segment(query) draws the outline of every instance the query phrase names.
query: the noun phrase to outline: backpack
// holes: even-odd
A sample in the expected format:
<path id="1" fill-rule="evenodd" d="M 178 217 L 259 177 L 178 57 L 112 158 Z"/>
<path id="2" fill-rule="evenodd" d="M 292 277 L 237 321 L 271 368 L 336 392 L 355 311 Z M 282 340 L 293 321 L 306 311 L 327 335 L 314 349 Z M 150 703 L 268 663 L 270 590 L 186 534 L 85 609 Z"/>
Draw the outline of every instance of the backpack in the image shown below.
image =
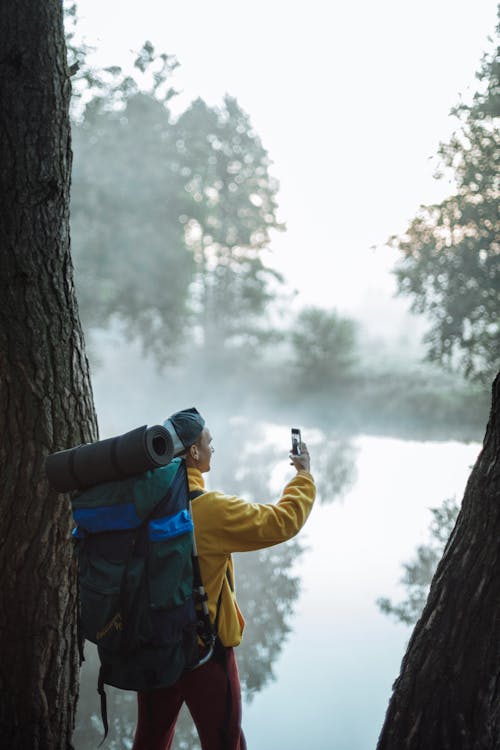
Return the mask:
<path id="1" fill-rule="evenodd" d="M 209 619 L 206 597 L 201 580 L 195 546 L 186 469 L 184 459 L 175 458 L 168 465 L 135 476 L 90 487 L 72 498 L 72 510 L 76 527 L 73 531 L 77 551 L 80 607 L 79 621 L 80 637 L 96 644 L 101 665 L 98 684 L 105 737 L 108 731 L 104 684 L 127 690 L 146 690 L 172 685 L 186 669 L 192 669 L 207 661 L 213 650 L 215 635 Z M 206 646 L 206 654 L 200 659 L 199 638 Z"/>

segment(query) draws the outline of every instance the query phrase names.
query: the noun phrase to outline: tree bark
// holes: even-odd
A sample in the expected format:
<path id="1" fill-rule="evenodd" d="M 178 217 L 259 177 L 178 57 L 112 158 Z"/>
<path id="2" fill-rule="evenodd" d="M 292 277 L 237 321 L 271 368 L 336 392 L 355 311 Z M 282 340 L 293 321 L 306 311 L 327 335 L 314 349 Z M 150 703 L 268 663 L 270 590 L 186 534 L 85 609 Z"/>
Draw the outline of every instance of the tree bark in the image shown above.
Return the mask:
<path id="1" fill-rule="evenodd" d="M 71 159 L 69 114 L 70 80 L 67 66 L 61 0 L 3 0 L 1 7 L 0 42 L 0 420 L 0 701 L 0 735 L 3 748 L 16 749 L 70 748 L 77 694 L 79 660 L 76 633 L 76 579 L 70 537 L 71 520 L 68 499 L 49 490 L 43 464 L 48 453 L 97 438 L 97 428 L 84 345 L 74 294 L 69 243 L 69 198 Z"/>
<path id="2" fill-rule="evenodd" d="M 493 401 L 483 447 L 468 482 L 459 516 L 433 580 L 428 599 L 420 620 L 416 625 L 403 660 L 400 675 L 395 683 L 377 750 L 498 750 L 500 746 L 500 424 L 500 373 L 493 384 Z"/>

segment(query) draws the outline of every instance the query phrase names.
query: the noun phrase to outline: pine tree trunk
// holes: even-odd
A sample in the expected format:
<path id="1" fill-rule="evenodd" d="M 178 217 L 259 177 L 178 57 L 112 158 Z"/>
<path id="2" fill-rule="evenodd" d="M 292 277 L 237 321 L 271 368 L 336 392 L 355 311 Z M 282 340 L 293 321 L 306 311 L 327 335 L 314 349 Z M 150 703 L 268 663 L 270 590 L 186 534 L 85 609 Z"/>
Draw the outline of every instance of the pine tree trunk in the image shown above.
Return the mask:
<path id="1" fill-rule="evenodd" d="M 413 632 L 388 709 L 377 750 L 498 750 L 500 746 L 500 373 L 493 384 L 493 402 L 483 447 L 467 484 L 462 507 L 455 527 L 434 577 L 425 609 Z"/>
<path id="2" fill-rule="evenodd" d="M 70 536 L 70 514 L 68 498 L 49 491 L 43 465 L 47 453 L 96 438 L 97 430 L 84 345 L 74 295 L 69 244 L 69 195 L 71 160 L 69 114 L 70 80 L 66 59 L 61 0 L 3 0 L 0 28 L 0 432 L 0 743 L 11 750 L 70 748 L 77 692 L 79 662 L 76 636 L 75 573 Z"/>

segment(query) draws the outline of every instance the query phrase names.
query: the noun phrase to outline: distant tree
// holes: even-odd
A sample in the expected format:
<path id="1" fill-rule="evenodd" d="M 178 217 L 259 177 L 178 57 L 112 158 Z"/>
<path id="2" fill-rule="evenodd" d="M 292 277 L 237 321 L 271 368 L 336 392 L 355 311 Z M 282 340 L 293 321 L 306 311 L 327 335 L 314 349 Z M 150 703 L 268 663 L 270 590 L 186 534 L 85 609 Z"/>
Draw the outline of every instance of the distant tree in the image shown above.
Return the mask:
<path id="1" fill-rule="evenodd" d="M 407 599 L 402 602 L 395 604 L 388 598 L 382 597 L 376 601 L 381 611 L 408 625 L 415 624 L 418 620 L 425 605 L 432 579 L 456 520 L 459 510 L 454 498 L 444 501 L 440 507 L 430 509 L 433 517 L 430 529 L 431 541 L 427 544 L 418 546 L 415 559 L 403 565 L 404 573 L 401 582 L 407 592 Z"/>
<path id="2" fill-rule="evenodd" d="M 483 447 L 470 476 L 456 524 L 434 576 L 425 608 L 415 627 L 402 663 L 400 675 L 395 683 L 377 750 L 480 750 L 493 750 L 500 747 L 500 643 L 498 637 L 500 630 L 500 557 L 498 553 L 498 541 L 500 534 L 500 462 L 499 458 L 500 432 L 500 372 L 493 383 L 493 401 Z"/>
<path id="3" fill-rule="evenodd" d="M 392 238 L 390 243 L 403 253 L 395 271 L 400 293 L 412 297 L 412 309 L 429 317 L 432 325 L 425 337 L 430 360 L 445 364 L 464 373 L 466 377 L 489 383 L 500 365 L 500 223 L 498 174 L 500 147 L 498 120 L 500 113 L 500 67 L 498 49 L 494 49 L 484 60 L 478 77 L 482 84 L 471 105 L 462 103 L 451 112 L 458 118 L 458 129 L 448 144 L 441 145 L 439 153 L 444 166 L 454 177 L 457 192 L 438 205 L 423 206 L 404 236 Z"/>
<path id="4" fill-rule="evenodd" d="M 314 307 L 306 307 L 298 314 L 291 333 L 293 356 L 292 367 L 296 374 L 296 381 L 299 388 L 310 387 L 316 389 L 322 389 L 334 387 L 344 383 L 352 374 L 357 360 L 356 349 L 357 324 L 353 320 L 340 316 L 336 312 Z"/>
<path id="5" fill-rule="evenodd" d="M 176 138 L 168 106 L 156 96 L 157 79 L 149 91 L 140 92 L 134 82 L 117 69 L 112 71 L 108 87 L 98 89 L 87 103 L 73 130 L 75 157 L 72 205 L 72 226 L 77 289 L 86 328 L 105 328 L 113 319 L 124 323 L 128 336 L 140 338 L 146 348 L 156 353 L 162 359 L 168 358 L 185 331 L 189 312 L 189 288 L 194 272 L 193 258 L 184 245 L 184 230 L 179 218 L 183 211 L 185 177 L 170 167 Z M 142 72 L 155 58 L 147 45 L 136 58 L 136 68 Z M 165 58 L 160 77 L 164 84 L 175 67 L 175 61 Z M 167 102 L 172 90 L 167 88 Z"/>
<path id="6" fill-rule="evenodd" d="M 93 89 L 101 89 L 101 77 L 86 64 L 87 55 L 91 50 L 87 44 L 78 38 L 77 28 L 78 24 L 77 5 L 74 0 L 62 0 L 68 64 L 72 77 L 72 92 L 70 104 L 70 113 L 76 109 L 84 92 Z"/>
<path id="7" fill-rule="evenodd" d="M 265 265 L 261 254 L 269 243 L 271 230 L 283 229 L 276 219 L 278 183 L 269 175 L 269 158 L 245 113 L 234 98 L 226 96 L 222 106 L 210 109 L 201 99 L 196 99 L 176 123 L 178 169 L 188 177 L 185 188 L 189 197 L 184 214 L 186 244 L 193 251 L 196 264 L 196 284 L 194 290 L 194 301 L 198 311 L 198 322 L 206 352 L 215 351 L 219 353 L 223 345 L 232 342 L 256 343 L 266 336 L 261 319 L 272 296 L 270 283 L 281 281 L 281 275 Z"/>
<path id="8" fill-rule="evenodd" d="M 141 85 L 117 68 L 81 76 L 81 97 L 74 131 L 75 153 L 72 210 L 76 279 L 85 325 L 90 328 L 105 327 L 114 319 L 124 322 L 128 335 L 136 336 L 163 361 L 173 358 L 172 348 L 197 326 L 197 338 L 208 354 L 230 342 L 257 343 L 268 334 L 261 318 L 272 295 L 272 283 L 281 281 L 280 275 L 266 266 L 263 256 L 272 229 L 281 229 L 276 217 L 277 183 L 269 176 L 267 154 L 237 101 L 227 96 L 221 107 L 209 107 L 199 98 L 175 121 L 167 104 L 176 93 L 169 82 L 177 63 L 171 55 L 157 55 L 148 41 L 134 61 Z"/>
<path id="9" fill-rule="evenodd" d="M 317 492 L 317 497 L 322 504 L 328 504 L 343 497 L 356 481 L 356 460 L 357 452 L 355 447 L 348 441 L 327 437 L 322 439 L 320 443 L 313 446 L 314 456 L 314 470 Z"/>
<path id="10" fill-rule="evenodd" d="M 46 454 L 96 437 L 97 431 L 87 364 L 74 293 L 69 243 L 69 194 L 71 163 L 69 111 L 70 85 L 60 0 L 35 3 L 24 0 L 3 3 L 0 30 L 0 92 L 1 106 L 0 153 L 1 238 L 0 273 L 0 426 L 2 437 L 0 450 L 0 733 L 2 745 L 10 750 L 70 750 L 77 695 L 79 660 L 76 629 L 76 579 L 70 536 L 71 524 L 69 502 L 49 489 L 44 468 Z"/>

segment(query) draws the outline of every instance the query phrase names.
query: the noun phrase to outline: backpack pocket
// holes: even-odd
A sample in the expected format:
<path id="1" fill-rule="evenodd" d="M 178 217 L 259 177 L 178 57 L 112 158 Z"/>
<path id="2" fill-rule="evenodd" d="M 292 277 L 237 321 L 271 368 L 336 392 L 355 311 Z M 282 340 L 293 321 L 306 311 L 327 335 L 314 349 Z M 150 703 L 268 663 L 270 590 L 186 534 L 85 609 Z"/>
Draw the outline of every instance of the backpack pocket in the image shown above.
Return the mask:
<path id="1" fill-rule="evenodd" d="M 188 533 L 173 538 L 157 541 L 150 541 L 148 568 L 149 600 L 152 610 L 171 610 L 181 606 L 188 600 L 192 598 L 193 585 L 191 551 L 192 547 L 192 535 Z"/>
<path id="2" fill-rule="evenodd" d="M 121 586 L 126 567 L 126 561 L 118 562 L 113 562 L 103 557 L 89 556 L 84 553 L 80 553 L 80 607 L 81 615 L 80 622 L 83 637 L 98 645 L 113 649 L 119 648 L 123 629 L 123 623 L 120 605 L 120 594 Z"/>
<path id="3" fill-rule="evenodd" d="M 163 647 L 182 643 L 185 652 L 187 653 L 197 646 L 197 615 L 193 598 L 191 597 L 180 606 L 170 610 L 153 610 L 151 613 L 154 635 L 153 634 L 152 645 L 156 647 Z"/>
<path id="4" fill-rule="evenodd" d="M 145 570 L 144 559 L 132 556 L 136 532 L 125 532 L 118 534 L 100 534 L 87 537 L 81 545 L 79 552 L 79 569 L 82 636 L 108 650 L 133 649 L 150 639 L 152 630 L 147 604 L 144 600 L 144 583 Z"/>

